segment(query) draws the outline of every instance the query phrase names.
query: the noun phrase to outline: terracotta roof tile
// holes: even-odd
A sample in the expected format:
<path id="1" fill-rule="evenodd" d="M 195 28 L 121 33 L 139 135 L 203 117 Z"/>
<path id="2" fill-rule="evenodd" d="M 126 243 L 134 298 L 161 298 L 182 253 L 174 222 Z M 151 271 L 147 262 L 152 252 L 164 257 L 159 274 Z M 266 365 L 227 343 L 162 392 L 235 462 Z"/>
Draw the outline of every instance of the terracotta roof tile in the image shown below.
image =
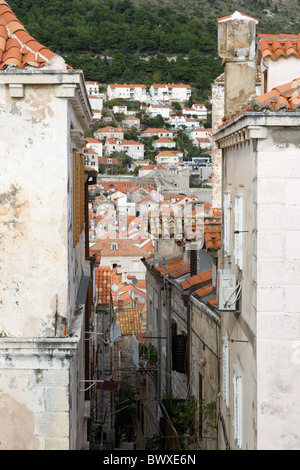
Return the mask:
<path id="1" fill-rule="evenodd" d="M 97 294 L 97 299 L 98 305 L 109 305 L 111 300 L 111 275 L 110 268 L 108 267 L 100 267 L 95 269 L 95 283 Z"/>
<path id="2" fill-rule="evenodd" d="M 29 66 L 31 67 L 40 68 L 48 64 L 51 58 L 59 56 L 46 47 L 39 43 L 29 34 L 5 1 L 0 0 L 0 69 L 4 69 L 10 66 L 20 68 L 22 69 Z M 71 68 L 66 65 L 64 63 L 64 68 Z"/>
<path id="3" fill-rule="evenodd" d="M 195 292 L 199 297 L 203 297 L 210 294 L 213 290 L 213 288 L 212 284 L 210 284 L 195 291 Z"/>
<path id="4" fill-rule="evenodd" d="M 199 285 L 199 287 L 204 287 L 212 282 L 212 271 L 210 268 L 210 270 L 203 272 L 197 274 L 185 280 L 180 283 L 183 290 L 191 289 Z"/>
<path id="5" fill-rule="evenodd" d="M 142 333 L 142 320 L 140 315 L 141 311 L 140 307 L 135 307 L 133 308 L 127 308 L 117 313 L 117 323 L 121 330 L 121 335 L 131 335 L 133 330 L 135 334 L 136 333 Z"/>
<path id="6" fill-rule="evenodd" d="M 274 112 L 281 111 L 292 112 L 300 109 L 300 78 L 297 78 L 292 81 L 274 88 L 265 94 L 257 96 L 252 99 L 250 104 L 248 104 L 236 114 L 222 123 L 219 127 L 220 129 L 247 112 L 268 111 Z"/>
<path id="7" fill-rule="evenodd" d="M 204 236 L 206 249 L 211 250 L 218 250 L 220 249 L 222 244 L 221 237 L 221 222 L 217 221 L 205 221 L 204 226 Z"/>
<path id="8" fill-rule="evenodd" d="M 276 60 L 282 57 L 288 58 L 286 57 L 294 56 L 300 59 L 300 34 L 296 35 L 285 35 L 281 34 L 277 35 L 272 35 L 260 34 L 259 37 L 259 47 L 263 58 L 269 57 L 273 60 Z"/>

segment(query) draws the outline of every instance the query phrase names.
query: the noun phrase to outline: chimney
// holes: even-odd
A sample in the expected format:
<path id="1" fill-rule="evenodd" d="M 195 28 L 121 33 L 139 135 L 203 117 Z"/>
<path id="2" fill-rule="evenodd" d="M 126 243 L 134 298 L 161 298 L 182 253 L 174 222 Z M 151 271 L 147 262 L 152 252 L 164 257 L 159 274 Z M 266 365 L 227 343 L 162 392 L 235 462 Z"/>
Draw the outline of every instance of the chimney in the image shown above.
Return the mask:
<path id="1" fill-rule="evenodd" d="M 224 116 L 225 120 L 232 116 L 256 94 L 256 56 L 256 26 L 259 20 L 243 14 L 236 11 L 233 15 L 218 19 L 218 52 L 223 61 L 225 77 L 225 91 Z"/>

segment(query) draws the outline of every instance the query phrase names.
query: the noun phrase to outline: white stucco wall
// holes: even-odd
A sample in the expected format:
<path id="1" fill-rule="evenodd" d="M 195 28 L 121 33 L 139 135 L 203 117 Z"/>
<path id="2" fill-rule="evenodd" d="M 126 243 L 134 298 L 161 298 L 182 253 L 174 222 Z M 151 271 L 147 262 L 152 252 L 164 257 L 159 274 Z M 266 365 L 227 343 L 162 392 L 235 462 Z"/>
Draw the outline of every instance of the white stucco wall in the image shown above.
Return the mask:
<path id="1" fill-rule="evenodd" d="M 299 354 L 300 340 L 300 252 L 299 248 L 300 230 L 300 167 L 299 128 L 274 130 L 269 139 L 260 141 L 258 148 L 258 202 L 257 223 L 258 227 L 257 250 L 257 355 L 258 385 L 257 392 L 258 410 L 258 437 L 257 444 L 259 449 L 269 449 L 300 450 L 299 426 L 300 408 L 299 399 L 300 383 L 298 379 L 300 370 Z M 288 145 L 284 142 L 288 137 Z M 284 160 L 284 167 L 280 166 Z"/>
<path id="2" fill-rule="evenodd" d="M 296 79 L 300 78 L 300 62 L 298 57 L 291 56 L 287 58 L 282 57 L 274 61 L 268 58 L 264 59 L 261 65 L 262 73 L 267 67 L 268 71 L 267 88 L 267 92 L 273 89 L 274 87 L 285 84 Z"/>
<path id="3" fill-rule="evenodd" d="M 283 116 L 274 114 L 267 116 L 248 117 L 249 127 L 245 135 L 251 138 L 238 144 L 240 133 L 233 132 L 245 130 L 246 119 L 238 120 L 218 135 L 228 136 L 231 128 L 231 143 L 227 142 L 224 149 L 223 191 L 230 190 L 233 197 L 237 191 L 243 194 L 243 231 L 243 271 L 238 271 L 233 257 L 220 254 L 221 267 L 230 268 L 235 271 L 242 286 L 242 307 L 240 313 L 223 313 L 221 335 L 234 340 L 230 346 L 230 365 L 238 363 L 242 376 L 242 449 L 277 450 L 300 449 L 298 429 L 300 410 L 298 397 L 300 388 L 297 378 L 299 374 L 300 314 L 299 296 L 300 288 L 300 255 L 298 244 L 300 233 L 300 192 L 299 188 L 300 164 L 298 116 L 287 114 Z M 227 419 L 228 411 L 233 412 L 232 381 L 231 375 L 229 379 L 230 395 L 229 411 L 222 403 L 221 408 L 225 421 L 231 448 L 238 448 L 233 436 L 232 419 Z M 234 222 L 234 205 L 232 205 L 230 234 L 233 240 Z"/>

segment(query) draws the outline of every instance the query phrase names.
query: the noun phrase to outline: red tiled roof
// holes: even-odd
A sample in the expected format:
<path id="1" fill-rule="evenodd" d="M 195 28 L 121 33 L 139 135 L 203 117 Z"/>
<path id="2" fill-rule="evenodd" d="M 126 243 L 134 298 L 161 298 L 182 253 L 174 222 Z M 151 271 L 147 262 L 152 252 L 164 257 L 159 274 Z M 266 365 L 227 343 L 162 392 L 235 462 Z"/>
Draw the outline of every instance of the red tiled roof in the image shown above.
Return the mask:
<path id="1" fill-rule="evenodd" d="M 195 292 L 199 297 L 203 297 L 209 294 L 213 291 L 213 287 L 212 284 L 210 284 L 195 291 Z"/>
<path id="2" fill-rule="evenodd" d="M 285 110 L 286 111 L 293 111 L 300 108 L 300 77 L 291 82 L 278 86 L 274 88 L 269 92 L 260 96 L 256 96 L 256 97 L 252 99 L 251 104 L 252 109 L 257 110 L 262 110 L 267 109 L 273 111 Z"/>
<path id="3" fill-rule="evenodd" d="M 205 221 L 204 224 L 204 233 L 205 245 L 208 250 L 217 250 L 221 247 L 222 243 L 221 238 L 221 222 L 217 221 Z"/>
<path id="4" fill-rule="evenodd" d="M 210 270 L 200 273 L 189 278 L 185 280 L 180 283 L 183 290 L 185 290 L 190 289 L 198 285 L 201 287 L 203 287 L 206 285 L 211 283 L 212 279 L 212 271 L 210 268 Z"/>
<path id="5" fill-rule="evenodd" d="M 300 109 L 300 78 L 297 78 L 290 82 L 276 87 L 270 91 L 262 95 L 259 95 L 253 98 L 250 103 L 246 105 L 237 113 L 233 116 L 222 123 L 219 127 L 219 129 L 225 126 L 240 116 L 248 112 L 263 111 L 267 110 L 276 112 L 277 111 L 283 111 L 292 112 Z"/>
<path id="6" fill-rule="evenodd" d="M 145 88 L 147 87 L 143 84 L 109 84 L 108 86 L 111 88 L 128 88 L 133 89 L 138 87 L 141 88 Z"/>
<path id="7" fill-rule="evenodd" d="M 97 294 L 97 301 L 99 305 L 108 305 L 110 304 L 111 296 L 111 275 L 110 268 L 108 267 L 98 267 L 100 268 L 95 268 L 95 283 Z"/>
<path id="8" fill-rule="evenodd" d="M 282 57 L 288 58 L 286 57 L 294 56 L 300 59 L 300 34 L 294 35 L 283 35 L 285 34 L 274 35 L 261 34 L 259 37 L 259 45 L 261 53 L 263 58 L 269 57 L 273 60 L 276 60 Z"/>
<path id="9" fill-rule="evenodd" d="M 53 58 L 59 56 L 51 51 L 50 49 L 42 45 L 31 36 L 30 35 L 5 1 L 0 0 L 0 69 L 4 69 L 9 66 L 17 67 L 21 69 L 28 66 L 36 68 L 40 68 L 44 66 Z M 65 68 L 70 68 L 66 64 Z"/>
<path id="10" fill-rule="evenodd" d="M 155 268 L 161 275 L 165 274 L 170 276 L 175 279 L 181 276 L 190 272 L 190 264 L 184 264 L 182 259 L 183 258 L 179 257 L 171 260 L 166 263 L 164 268 L 163 264 L 160 265 Z"/>
<path id="11" fill-rule="evenodd" d="M 135 307 L 133 308 L 127 308 L 117 313 L 117 323 L 121 330 L 121 335 L 131 335 L 133 330 L 135 334 L 136 333 L 142 333 L 142 320 L 140 315 L 141 311 L 140 307 Z"/>

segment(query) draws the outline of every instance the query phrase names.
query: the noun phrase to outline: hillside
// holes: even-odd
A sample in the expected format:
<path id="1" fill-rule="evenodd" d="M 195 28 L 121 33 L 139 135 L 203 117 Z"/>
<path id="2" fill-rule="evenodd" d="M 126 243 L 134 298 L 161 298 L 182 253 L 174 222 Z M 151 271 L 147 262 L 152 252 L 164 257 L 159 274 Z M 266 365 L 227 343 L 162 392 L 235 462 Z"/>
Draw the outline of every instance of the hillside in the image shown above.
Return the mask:
<path id="1" fill-rule="evenodd" d="M 31 35 L 54 51 L 62 55 L 72 67 L 83 69 L 86 80 L 96 80 L 104 84 L 110 82 L 130 82 L 150 84 L 154 82 L 180 82 L 192 84 L 198 99 L 207 100 L 210 92 L 210 84 L 223 70 L 217 54 L 217 18 L 230 14 L 237 10 L 255 17 L 259 19 L 258 33 L 299 33 L 300 0 L 281 0 L 277 1 L 263 0 L 236 1 L 236 0 L 69 0 L 60 1 L 56 0 L 10 0 L 9 4 Z"/>

